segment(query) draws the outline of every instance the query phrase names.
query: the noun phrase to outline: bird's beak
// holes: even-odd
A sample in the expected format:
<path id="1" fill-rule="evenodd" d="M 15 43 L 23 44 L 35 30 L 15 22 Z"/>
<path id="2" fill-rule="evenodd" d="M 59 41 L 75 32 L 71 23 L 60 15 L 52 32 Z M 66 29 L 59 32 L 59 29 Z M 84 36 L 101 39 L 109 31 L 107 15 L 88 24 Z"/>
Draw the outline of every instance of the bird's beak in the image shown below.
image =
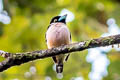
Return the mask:
<path id="1" fill-rule="evenodd" d="M 65 15 L 61 16 L 58 20 L 58 21 L 62 21 L 62 20 L 66 19 L 67 15 L 66 13 Z"/>

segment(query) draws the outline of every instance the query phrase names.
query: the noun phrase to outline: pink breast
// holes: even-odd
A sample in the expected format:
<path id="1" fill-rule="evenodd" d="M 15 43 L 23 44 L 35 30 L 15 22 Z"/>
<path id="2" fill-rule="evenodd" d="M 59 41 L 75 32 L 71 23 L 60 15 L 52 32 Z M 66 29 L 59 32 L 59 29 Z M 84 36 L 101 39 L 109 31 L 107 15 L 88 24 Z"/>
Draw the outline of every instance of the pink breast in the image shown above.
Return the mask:
<path id="1" fill-rule="evenodd" d="M 54 29 L 54 31 L 52 31 L 49 33 L 48 40 L 47 45 L 48 43 L 48 48 L 57 47 L 62 45 L 69 44 L 70 38 L 69 40 L 70 35 L 68 30 L 67 29 L 63 27 L 63 28 L 58 29 Z"/>

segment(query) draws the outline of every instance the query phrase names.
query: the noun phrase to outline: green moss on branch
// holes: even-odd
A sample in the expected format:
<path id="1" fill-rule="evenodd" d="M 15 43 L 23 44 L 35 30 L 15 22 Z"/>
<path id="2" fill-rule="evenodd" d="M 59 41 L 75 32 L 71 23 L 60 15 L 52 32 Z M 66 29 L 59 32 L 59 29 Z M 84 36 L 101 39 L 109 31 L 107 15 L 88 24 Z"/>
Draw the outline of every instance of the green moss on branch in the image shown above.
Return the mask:
<path id="1" fill-rule="evenodd" d="M 66 54 L 71 52 L 80 51 L 91 48 L 99 47 L 103 46 L 107 46 L 115 44 L 119 44 L 120 42 L 120 35 L 115 35 L 113 36 L 103 37 L 95 39 L 84 41 L 80 42 L 67 45 L 62 46 L 55 48 L 46 50 L 42 50 L 30 52 L 22 53 L 18 53 L 14 54 L 6 52 L 0 52 L 0 54 L 6 55 L 2 57 L 8 58 L 6 60 L 0 63 L 0 72 L 1 72 L 13 66 L 18 65 L 31 61 L 38 59 L 40 59 L 50 57 L 61 54 Z"/>

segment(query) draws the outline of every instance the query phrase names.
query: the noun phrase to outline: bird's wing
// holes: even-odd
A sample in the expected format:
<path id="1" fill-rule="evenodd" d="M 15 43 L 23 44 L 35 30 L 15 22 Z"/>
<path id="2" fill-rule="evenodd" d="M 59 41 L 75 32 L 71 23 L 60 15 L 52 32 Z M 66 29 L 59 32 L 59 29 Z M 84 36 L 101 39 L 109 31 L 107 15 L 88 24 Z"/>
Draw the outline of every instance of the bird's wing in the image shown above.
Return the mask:
<path id="1" fill-rule="evenodd" d="M 70 42 L 72 42 L 71 35 L 71 31 L 70 34 Z"/>
<path id="2" fill-rule="evenodd" d="M 69 52 L 67 56 L 66 55 L 65 61 L 67 61 L 70 55 Z M 70 35 L 70 43 L 72 41 L 71 36 L 71 32 Z"/>
<path id="3" fill-rule="evenodd" d="M 52 58 L 55 63 L 57 63 L 57 60 L 55 56 L 52 57 Z"/>

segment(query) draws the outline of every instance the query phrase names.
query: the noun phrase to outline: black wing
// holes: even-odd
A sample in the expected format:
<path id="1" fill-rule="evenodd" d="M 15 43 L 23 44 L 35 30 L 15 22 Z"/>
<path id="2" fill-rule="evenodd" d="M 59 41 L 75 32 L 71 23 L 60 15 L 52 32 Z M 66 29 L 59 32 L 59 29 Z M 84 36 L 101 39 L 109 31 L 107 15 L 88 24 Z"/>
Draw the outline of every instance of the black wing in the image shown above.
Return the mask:
<path id="1" fill-rule="evenodd" d="M 70 34 L 70 41 L 72 41 L 71 36 L 71 31 Z"/>
<path id="2" fill-rule="evenodd" d="M 71 54 L 68 54 L 65 59 L 65 61 L 67 61 L 70 55 Z M 72 41 L 71 36 L 71 31 L 70 34 L 70 41 Z"/>

